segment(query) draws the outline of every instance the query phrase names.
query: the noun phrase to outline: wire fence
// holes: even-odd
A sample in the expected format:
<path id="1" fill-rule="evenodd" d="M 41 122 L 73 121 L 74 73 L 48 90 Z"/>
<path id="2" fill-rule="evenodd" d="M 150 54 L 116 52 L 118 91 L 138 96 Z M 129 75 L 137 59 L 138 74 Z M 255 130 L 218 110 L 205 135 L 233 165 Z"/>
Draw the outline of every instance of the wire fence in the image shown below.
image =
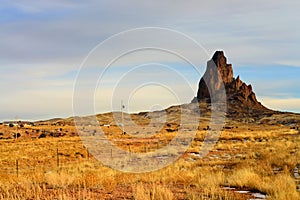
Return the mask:
<path id="1" fill-rule="evenodd" d="M 22 149 L 17 150 L 16 144 L 8 149 L 4 146 L 2 146 L 2 153 L 6 151 L 6 154 L 2 154 L 0 160 L 0 175 L 13 175 L 18 176 L 26 174 L 31 174 L 39 172 L 46 173 L 50 171 L 61 170 L 78 167 L 83 167 L 80 165 L 88 162 L 93 168 L 98 168 L 104 165 L 98 160 L 81 144 L 77 144 L 73 140 L 66 143 L 62 143 L 58 142 L 50 144 L 42 147 L 43 144 L 32 144 L 31 148 L 36 150 L 34 152 L 22 151 Z M 156 139 L 152 140 L 147 140 L 141 143 L 141 139 L 137 140 L 124 139 L 120 140 L 115 140 L 114 142 L 125 150 L 125 151 L 130 153 L 136 150 L 136 146 L 139 145 L 139 149 L 142 153 L 156 150 L 163 146 L 167 145 L 167 141 L 161 141 Z M 117 157 L 122 158 L 123 154 L 114 154 L 113 149 L 107 150 L 106 148 L 101 155 L 109 159 L 112 159 Z M 21 143 L 19 148 L 24 148 Z M 41 154 L 38 157 L 37 154 Z"/>
<path id="2" fill-rule="evenodd" d="M 81 164 L 89 163 L 89 167 L 94 169 L 98 169 L 104 165 L 99 161 L 92 155 L 89 152 L 82 144 L 79 145 L 74 143 L 74 141 L 70 141 L 69 143 L 61 145 L 59 142 L 48 147 L 44 147 L 43 150 L 44 156 L 34 157 L 28 155 L 27 156 L 28 152 L 24 151 L 18 156 L 12 155 L 5 158 L 0 158 L 0 176 L 6 175 L 10 175 L 18 177 L 23 175 L 39 173 L 46 173 L 52 171 L 57 171 L 80 168 L 84 166 Z M 166 141 L 152 140 L 153 141 L 148 141 L 143 144 L 144 151 L 149 151 L 157 149 L 162 146 L 166 145 Z M 123 142 L 127 140 L 130 142 L 130 145 L 123 145 L 129 153 L 137 143 L 141 143 L 141 140 L 134 140 L 124 139 L 126 140 L 114 141 L 117 142 Z M 298 191 L 300 191 L 300 165 L 297 165 L 294 171 L 294 175 Z M 105 157 L 113 159 L 116 155 L 111 151 L 106 151 Z M 0 149 L 3 151 L 7 151 L 4 146 Z M 32 144 L 37 146 L 41 144 Z M 69 145 L 69 149 L 65 147 Z"/>

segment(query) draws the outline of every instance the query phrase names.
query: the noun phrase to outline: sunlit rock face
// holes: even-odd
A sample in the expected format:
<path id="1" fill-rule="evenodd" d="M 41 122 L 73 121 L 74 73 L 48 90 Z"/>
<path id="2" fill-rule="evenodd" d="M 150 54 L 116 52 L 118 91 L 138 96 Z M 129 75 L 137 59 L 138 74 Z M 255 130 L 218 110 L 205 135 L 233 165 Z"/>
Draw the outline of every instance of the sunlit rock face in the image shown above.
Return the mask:
<path id="1" fill-rule="evenodd" d="M 260 109 L 267 109 L 261 103 L 257 101 L 255 93 L 254 93 L 250 84 L 248 85 L 241 80 L 240 81 L 240 77 L 234 78 L 232 65 L 227 63 L 227 59 L 225 56 L 223 51 L 216 51 L 211 60 L 207 61 L 207 67 L 205 72 L 199 83 L 197 95 L 191 102 L 208 102 L 208 103 L 212 101 L 211 97 L 217 98 L 220 92 L 225 90 L 226 94 L 226 98 L 228 106 L 238 106 L 249 109 L 253 108 Z"/>

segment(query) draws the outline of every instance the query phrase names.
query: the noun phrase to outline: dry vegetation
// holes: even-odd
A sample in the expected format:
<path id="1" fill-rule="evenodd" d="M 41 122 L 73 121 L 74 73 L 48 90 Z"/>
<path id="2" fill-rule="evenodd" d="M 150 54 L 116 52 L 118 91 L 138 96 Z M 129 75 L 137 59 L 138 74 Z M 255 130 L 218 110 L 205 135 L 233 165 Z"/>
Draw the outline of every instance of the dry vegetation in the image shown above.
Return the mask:
<path id="1" fill-rule="evenodd" d="M 35 126 L 21 128 L 17 129 L 2 125 L 0 127 L 1 136 L 0 145 L 0 199 L 126 199 L 161 200 L 178 199 L 218 199 L 222 200 L 237 199 L 253 199 L 252 193 L 258 192 L 267 195 L 267 199 L 277 199 L 281 200 L 300 199 L 294 175 L 294 168 L 300 164 L 300 155 L 299 148 L 300 142 L 299 131 L 294 127 L 279 125 L 257 124 L 250 124 L 234 121 L 228 121 L 214 149 L 204 158 L 200 159 L 197 154 L 200 149 L 207 131 L 207 124 L 203 124 L 199 129 L 195 138 L 187 152 L 180 157 L 176 162 L 160 170 L 143 174 L 123 173 L 104 166 L 91 155 L 87 151 L 77 135 L 71 119 L 66 121 L 61 120 L 44 123 L 40 123 Z M 130 151 L 141 152 L 152 151 L 165 145 L 176 135 L 178 126 L 174 123 L 165 124 L 162 131 L 153 134 L 146 140 L 133 139 L 134 135 L 122 135 L 120 130 L 117 126 L 103 127 L 105 133 L 109 139 L 118 139 L 115 144 L 127 150 L 130 146 Z M 93 137 L 94 127 L 79 127 L 83 129 L 89 129 L 91 135 L 86 137 Z M 252 192 L 246 194 L 239 194 L 236 190 L 247 190 Z M 103 116 L 103 121 L 108 121 L 112 118 L 108 114 Z M 13 134 L 18 132 L 22 135 L 17 139 L 13 139 Z M 43 133 L 47 133 L 45 138 L 38 138 Z M 147 119 L 139 123 L 147 125 Z M 16 167 L 16 161 L 18 161 L 18 171 Z"/>

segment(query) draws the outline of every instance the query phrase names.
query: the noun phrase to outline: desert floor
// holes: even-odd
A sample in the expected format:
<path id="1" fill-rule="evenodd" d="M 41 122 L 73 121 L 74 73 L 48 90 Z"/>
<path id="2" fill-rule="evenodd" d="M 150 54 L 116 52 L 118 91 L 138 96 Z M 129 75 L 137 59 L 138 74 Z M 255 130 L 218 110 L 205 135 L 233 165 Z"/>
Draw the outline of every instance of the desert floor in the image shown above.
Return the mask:
<path id="1" fill-rule="evenodd" d="M 161 169 L 145 173 L 127 173 L 115 170 L 105 166 L 87 151 L 73 124 L 50 122 L 44 123 L 38 123 L 34 126 L 12 127 L 0 124 L 0 199 L 156 199 L 264 199 L 300 199 L 297 183 L 298 171 L 300 164 L 300 134 L 297 126 L 262 123 L 247 123 L 235 121 L 227 122 L 213 149 L 202 159 L 199 154 L 208 131 L 205 123 L 197 128 L 196 135 L 188 149 L 173 163 Z M 131 134 L 122 135 L 119 127 L 115 125 L 108 127 L 102 126 L 102 130 L 110 141 L 120 148 L 132 153 L 142 153 L 154 151 L 167 145 L 176 135 L 178 131 L 178 124 L 170 124 L 146 138 L 136 138 Z M 92 134 L 83 136 L 93 140 L 95 127 L 79 127 L 79 130 L 87 129 Z M 114 154 L 107 153 L 107 157 L 113 159 Z M 14 134 L 18 132 L 21 136 L 14 139 Z M 153 158 L 160 162 L 160 158 Z"/>

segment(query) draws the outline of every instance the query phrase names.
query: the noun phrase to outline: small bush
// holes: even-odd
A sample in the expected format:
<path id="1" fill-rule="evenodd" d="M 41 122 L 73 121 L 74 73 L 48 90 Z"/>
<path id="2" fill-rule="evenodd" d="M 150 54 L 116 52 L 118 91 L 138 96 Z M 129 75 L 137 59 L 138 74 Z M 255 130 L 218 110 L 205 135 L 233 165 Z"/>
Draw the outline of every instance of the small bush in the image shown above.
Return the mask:
<path id="1" fill-rule="evenodd" d="M 13 137 L 16 138 L 18 138 L 22 135 L 19 133 L 14 133 Z"/>
<path id="2" fill-rule="evenodd" d="M 50 135 L 52 137 L 59 137 L 60 135 L 60 133 L 56 132 L 51 132 Z"/>
<path id="3" fill-rule="evenodd" d="M 47 136 L 46 133 L 41 133 L 39 137 L 37 138 L 45 138 Z"/>
<path id="4" fill-rule="evenodd" d="M 174 132 L 176 130 L 168 128 L 165 130 L 168 132 Z"/>

